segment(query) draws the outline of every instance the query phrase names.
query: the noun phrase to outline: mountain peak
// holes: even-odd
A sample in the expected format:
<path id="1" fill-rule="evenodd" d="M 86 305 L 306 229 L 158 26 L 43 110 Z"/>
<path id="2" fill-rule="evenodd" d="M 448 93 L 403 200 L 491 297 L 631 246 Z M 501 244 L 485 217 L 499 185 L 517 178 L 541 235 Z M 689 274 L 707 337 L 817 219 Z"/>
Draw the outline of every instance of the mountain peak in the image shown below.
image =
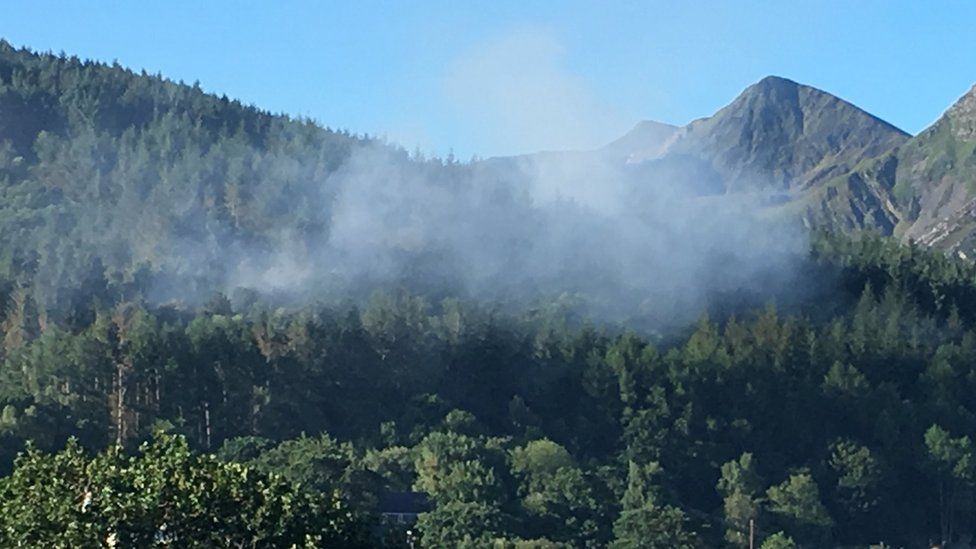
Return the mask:
<path id="1" fill-rule="evenodd" d="M 743 102 L 760 101 L 763 106 L 767 107 L 782 108 L 787 107 L 798 108 L 802 102 L 815 101 L 821 98 L 829 98 L 842 101 L 829 93 L 784 77 L 770 75 L 747 87 L 736 98 L 727 108 L 742 104 Z"/>
<path id="2" fill-rule="evenodd" d="M 801 86 L 801 84 L 787 78 L 774 75 L 770 75 L 765 77 L 751 86 L 752 87 L 763 89 L 782 88 L 795 88 Z"/>
<path id="3" fill-rule="evenodd" d="M 812 103 L 823 102 L 826 98 L 837 99 L 830 94 L 779 76 L 768 76 L 746 88 L 729 104 L 714 115 L 712 120 L 730 115 L 737 119 L 743 116 L 753 117 L 757 116 L 769 123 L 775 122 L 793 128 L 788 131 L 801 131 L 803 116 L 802 112 Z"/>
<path id="4" fill-rule="evenodd" d="M 656 131 L 673 131 L 677 129 L 677 126 L 653 120 L 640 120 L 629 133 Z"/>
<path id="5" fill-rule="evenodd" d="M 783 77 L 769 76 L 748 87 L 731 103 L 709 118 L 697 120 L 686 127 L 680 141 L 668 149 L 672 152 L 684 152 L 709 159 L 734 187 L 741 186 L 782 189 L 801 189 L 850 169 L 861 159 L 877 156 L 908 139 L 907 134 L 834 95 Z"/>
<path id="6" fill-rule="evenodd" d="M 673 125 L 650 120 L 639 121 L 629 132 L 606 146 L 604 151 L 627 162 L 637 162 L 658 156 L 670 138 L 680 129 Z"/>
<path id="7" fill-rule="evenodd" d="M 680 128 L 677 126 L 652 120 L 640 120 L 634 127 L 621 137 L 617 139 L 608 146 L 612 147 L 616 145 L 635 141 L 642 142 L 649 139 L 654 140 L 665 139 Z"/>

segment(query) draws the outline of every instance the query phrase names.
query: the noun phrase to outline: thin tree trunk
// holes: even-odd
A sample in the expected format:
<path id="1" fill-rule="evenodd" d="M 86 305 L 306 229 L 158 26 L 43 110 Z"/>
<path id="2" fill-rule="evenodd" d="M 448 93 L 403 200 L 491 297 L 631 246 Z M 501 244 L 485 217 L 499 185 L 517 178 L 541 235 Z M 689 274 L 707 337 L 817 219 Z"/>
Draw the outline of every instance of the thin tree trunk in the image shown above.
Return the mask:
<path id="1" fill-rule="evenodd" d="M 207 450 L 211 449 L 211 422 L 210 417 L 209 402 L 205 400 L 204 405 L 205 433 L 205 442 Z"/>
<path id="2" fill-rule="evenodd" d="M 115 398 L 116 399 L 114 412 L 116 428 L 116 445 L 121 447 L 123 445 L 125 428 L 124 405 L 125 392 L 124 368 L 123 364 L 118 363 L 116 367 L 116 384 L 117 386 Z"/>

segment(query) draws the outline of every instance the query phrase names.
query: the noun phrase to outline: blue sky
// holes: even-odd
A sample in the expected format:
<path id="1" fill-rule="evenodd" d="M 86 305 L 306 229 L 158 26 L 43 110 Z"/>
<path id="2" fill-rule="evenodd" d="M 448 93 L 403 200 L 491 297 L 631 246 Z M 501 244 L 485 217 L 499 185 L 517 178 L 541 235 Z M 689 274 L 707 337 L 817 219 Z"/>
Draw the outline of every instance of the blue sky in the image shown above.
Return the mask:
<path id="1" fill-rule="evenodd" d="M 0 15 L 0 36 L 17 45 L 108 61 L 191 82 L 273 111 L 309 116 L 328 126 L 379 135 L 438 155 L 453 150 L 462 158 L 550 149 L 594 147 L 615 138 L 643 118 L 681 124 L 716 111 L 749 84 L 772 73 L 827 90 L 914 134 L 927 125 L 976 81 L 976 2 L 826 1 L 688 2 L 391 1 L 169 2 L 63 2 L 7 0 Z"/>

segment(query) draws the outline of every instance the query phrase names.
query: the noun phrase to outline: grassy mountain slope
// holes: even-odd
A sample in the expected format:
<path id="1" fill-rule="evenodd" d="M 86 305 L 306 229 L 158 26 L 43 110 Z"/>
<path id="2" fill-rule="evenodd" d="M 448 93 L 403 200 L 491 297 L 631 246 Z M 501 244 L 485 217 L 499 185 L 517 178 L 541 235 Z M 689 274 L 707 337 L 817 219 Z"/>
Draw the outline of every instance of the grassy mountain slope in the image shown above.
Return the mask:
<path id="1" fill-rule="evenodd" d="M 935 123 L 915 137 L 826 92 L 777 77 L 768 77 L 746 89 L 738 98 L 712 116 L 691 123 L 649 143 L 641 152 L 630 151 L 629 159 L 640 158 L 648 163 L 681 157 L 686 164 L 697 162 L 710 168 L 722 182 L 727 193 L 755 193 L 765 196 L 774 213 L 800 217 L 807 226 L 846 231 L 869 229 L 976 258 L 976 86 L 962 97 Z M 633 143 L 640 126 L 619 142 Z M 691 185 L 691 177 L 681 185 Z"/>
<path id="2" fill-rule="evenodd" d="M 958 254 L 964 257 L 973 257 L 976 250 L 976 124 L 976 86 L 945 112 L 935 123 L 911 139 L 874 158 L 866 158 L 850 171 L 836 178 L 807 198 L 798 206 L 814 224 L 851 230 L 868 227 L 878 228 L 883 232 Z"/>
<path id="3" fill-rule="evenodd" d="M 643 123 L 606 149 L 627 150 L 629 162 L 640 161 L 647 173 L 660 172 L 660 167 L 670 168 L 666 177 L 683 187 L 702 188 L 701 181 L 709 181 L 704 187 L 724 193 L 748 193 L 772 208 L 773 215 L 784 215 L 801 218 L 807 226 L 849 231 L 870 227 L 890 235 L 903 216 L 892 195 L 893 183 L 883 176 L 892 170 L 892 164 L 884 158 L 911 138 L 908 134 L 843 100 L 823 91 L 779 77 L 767 77 L 743 91 L 735 100 L 712 116 L 694 121 L 686 126 L 668 131 Z M 636 149 L 643 141 L 636 137 L 648 134 L 655 138 L 643 138 L 647 145 Z"/>
<path id="4" fill-rule="evenodd" d="M 694 121 L 682 129 L 665 149 L 663 154 L 693 154 L 710 162 L 727 179 L 729 191 L 768 190 L 801 191 L 849 170 L 864 158 L 876 156 L 904 142 L 908 135 L 887 123 L 828 93 L 778 77 L 768 77 L 748 88 L 730 104 L 711 117 Z"/>
<path id="5" fill-rule="evenodd" d="M 976 86 L 945 112 L 943 116 L 901 149 L 895 187 L 896 195 L 912 219 L 912 225 L 906 229 L 904 236 L 916 239 L 926 244 L 968 252 L 974 250 L 973 233 L 976 228 L 972 213 L 976 196 Z"/>

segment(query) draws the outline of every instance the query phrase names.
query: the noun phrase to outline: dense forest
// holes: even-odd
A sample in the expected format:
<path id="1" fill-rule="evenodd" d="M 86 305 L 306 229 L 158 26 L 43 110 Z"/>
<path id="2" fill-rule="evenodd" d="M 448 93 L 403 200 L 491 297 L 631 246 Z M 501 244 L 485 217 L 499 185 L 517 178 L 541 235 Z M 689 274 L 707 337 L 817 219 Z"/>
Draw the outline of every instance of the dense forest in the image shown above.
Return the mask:
<path id="1" fill-rule="evenodd" d="M 817 288 L 782 302 L 777 295 L 719 296 L 695 312 L 698 322 L 644 331 L 586 319 L 570 300 L 539 300 L 519 310 L 453 295 L 448 289 L 383 285 L 367 299 L 281 301 L 247 288 L 231 292 L 227 258 L 290 244 L 310 248 L 329 231 L 328 199 L 306 181 L 327 179 L 357 147 L 371 146 L 412 173 L 435 172 L 440 185 L 460 185 L 472 164 L 418 158 L 392 146 L 268 113 L 163 78 L 67 57 L 32 54 L 0 42 L 0 291 L 4 304 L 0 336 L 0 546 L 361 547 L 749 547 L 751 529 L 757 548 L 907 546 L 969 537 L 976 524 L 976 266 L 879 236 L 815 234 L 797 269 Z M 430 502 L 413 526 L 385 524 L 376 509 L 385 493 L 422 492 Z"/>
<path id="2" fill-rule="evenodd" d="M 146 487 L 138 475 L 213 475 L 208 499 L 232 498 L 246 490 L 296 490 L 275 497 L 310 498 L 279 524 L 234 524 L 237 503 L 222 520 L 232 538 L 302 540 L 308 527 L 322 538 L 376 546 L 375 503 L 384 491 L 421 490 L 433 503 L 416 524 L 424 547 L 466 545 L 667 547 L 746 546 L 750 520 L 766 547 L 890 544 L 912 545 L 972 531 L 976 493 L 972 433 L 976 426 L 974 391 L 976 268 L 872 236 L 856 239 L 822 236 L 811 251 L 810 263 L 838 281 L 833 303 L 809 304 L 809 315 L 780 315 L 772 306 L 737 316 L 701 320 L 685 332 L 660 341 L 568 321 L 558 307 L 515 317 L 451 299 L 435 304 L 415 295 L 379 292 L 362 308 L 236 309 L 221 295 L 194 312 L 130 302 L 99 309 L 85 325 L 40 327 L 36 315 L 10 313 L 4 326 L 4 364 L 0 395 L 5 468 L 13 473 L 1 483 L 0 537 L 37 543 L 91 543 L 111 528 L 130 545 L 165 523 L 174 539 L 192 539 L 195 526 L 153 511 L 153 505 L 184 494 L 158 485 L 135 512 L 110 502 Z M 93 501 L 105 505 L 87 515 L 78 502 L 97 487 Z M 131 473 L 103 488 L 109 466 Z M 237 464 L 266 477 L 248 477 L 221 464 Z M 273 508 L 281 503 L 269 497 L 248 505 Z M 341 511 L 335 517 L 310 511 L 318 506 Z M 200 503 L 206 514 L 230 505 Z M 86 527 L 63 531 L 63 523 L 80 521 Z M 321 522 L 301 522 L 302 513 L 313 513 Z M 83 456 L 107 448 L 90 462 Z"/>

